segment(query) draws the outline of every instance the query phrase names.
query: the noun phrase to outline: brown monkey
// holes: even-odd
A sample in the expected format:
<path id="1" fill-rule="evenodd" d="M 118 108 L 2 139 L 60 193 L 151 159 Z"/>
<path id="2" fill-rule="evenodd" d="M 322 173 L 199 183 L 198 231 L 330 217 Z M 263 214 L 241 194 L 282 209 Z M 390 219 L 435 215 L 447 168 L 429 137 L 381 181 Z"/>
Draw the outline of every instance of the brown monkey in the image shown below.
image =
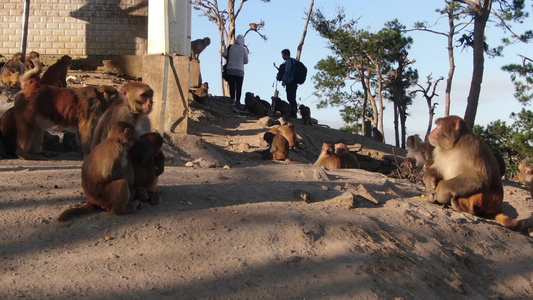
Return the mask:
<path id="1" fill-rule="evenodd" d="M 263 105 L 263 103 L 259 101 L 260 99 L 259 97 L 248 91 L 245 95 L 245 109 L 254 114 L 260 117 L 265 117 L 268 113 L 268 108 Z"/>
<path id="2" fill-rule="evenodd" d="M 309 107 L 302 104 L 299 106 L 300 114 L 301 114 L 304 125 L 312 125 L 311 120 L 311 112 Z"/>
<path id="3" fill-rule="evenodd" d="M 285 137 L 280 134 L 276 134 L 269 131 L 264 134 L 264 140 L 269 144 L 270 148 L 269 150 L 274 160 L 288 160 L 289 144 Z"/>
<path id="4" fill-rule="evenodd" d="M 450 116 L 436 120 L 437 127 L 431 132 L 428 138 L 430 143 L 435 147 L 433 152 L 434 162 L 424 175 L 423 179 L 426 189 L 428 201 L 436 201 L 442 204 L 450 204 L 456 210 L 461 211 L 488 218 L 494 218 L 496 222 L 509 229 L 520 231 L 526 229 L 527 220 L 517 221 L 510 218 L 503 213 L 503 187 L 499 169 L 496 159 L 488 147 L 470 131 L 463 119 L 457 116 Z"/>
<path id="5" fill-rule="evenodd" d="M 365 120 L 364 123 L 364 133 L 363 133 L 365 137 L 372 138 L 372 122 L 369 120 Z"/>
<path id="6" fill-rule="evenodd" d="M 159 204 L 159 194 L 155 191 L 158 181 L 158 176 L 163 173 L 164 167 L 165 157 L 161 150 L 163 143 L 163 138 L 159 133 L 154 132 L 145 134 L 137 141 L 135 143 L 129 151 L 129 154 L 132 160 L 135 177 L 135 198 L 143 202 L 149 202 L 153 205 Z"/>
<path id="7" fill-rule="evenodd" d="M 265 100 L 260 99 L 259 96 L 256 96 L 256 100 L 263 105 L 266 109 L 267 113 L 264 115 L 268 115 L 269 114 L 271 110 L 271 106 L 269 102 Z"/>
<path id="8" fill-rule="evenodd" d="M 360 167 L 359 161 L 358 161 L 356 157 L 349 152 L 345 144 L 343 143 L 338 143 L 336 144 L 335 145 L 335 154 L 340 158 L 341 162 L 341 168 L 346 169 L 359 169 Z"/>
<path id="9" fill-rule="evenodd" d="M 372 138 L 377 141 L 382 143 L 384 142 L 384 138 L 382 133 L 381 133 L 377 127 L 373 127 L 372 130 Z"/>
<path id="10" fill-rule="evenodd" d="M 55 63 L 48 68 L 44 73 L 40 81 L 41 84 L 66 88 L 67 84 L 66 80 L 68 71 L 72 63 L 72 59 L 69 55 L 64 55 Z"/>
<path id="11" fill-rule="evenodd" d="M 43 140 L 43 134 L 45 129 L 56 126 L 79 133 L 83 151 L 85 156 L 89 154 L 93 132 L 99 117 L 110 104 L 118 99 L 118 91 L 111 86 L 85 87 L 77 89 L 69 89 L 52 86 L 44 85 L 31 77 L 33 70 L 40 67 L 39 59 L 33 59 L 36 67 L 23 75 L 22 89 L 15 99 L 14 111 L 17 131 L 17 156 L 24 159 L 43 159 L 40 153 Z"/>
<path id="12" fill-rule="evenodd" d="M 267 116 L 269 111 L 270 105 L 268 105 L 268 106 L 264 104 L 265 102 L 268 103 L 267 101 L 261 100 L 259 96 L 255 96 L 256 107 L 257 113 L 258 116 L 261 117 Z"/>
<path id="13" fill-rule="evenodd" d="M 34 59 L 38 59 L 40 58 L 40 54 L 39 53 L 35 51 L 31 51 L 26 57 L 24 65 L 24 72 L 27 72 L 35 68 L 35 65 L 32 60 Z M 37 80 L 39 80 L 39 74 L 35 74 L 37 75 L 31 76 Z"/>
<path id="14" fill-rule="evenodd" d="M 80 207 L 67 209 L 58 217 L 58 221 L 65 221 L 74 216 L 90 213 L 99 207 L 114 214 L 124 214 L 131 213 L 137 210 L 139 204 L 138 200 L 134 199 L 135 192 L 134 185 L 134 172 L 131 160 L 128 155 L 128 151 L 134 143 L 135 133 L 135 129 L 131 124 L 124 122 L 117 122 L 109 127 L 109 135 L 107 139 L 96 147 L 92 151 L 82 164 L 82 187 L 88 203 Z"/>
<path id="15" fill-rule="evenodd" d="M 279 97 L 273 96 L 272 98 L 271 96 L 272 104 L 272 110 L 274 115 L 277 111 L 279 111 L 284 120 L 288 120 L 290 119 L 291 107 L 289 103 L 280 99 Z"/>
<path id="16" fill-rule="evenodd" d="M 294 149 L 294 148 L 299 146 L 299 142 L 298 141 L 295 133 L 294 132 L 294 126 L 291 122 L 286 124 L 279 127 L 272 128 L 272 129 L 268 131 L 271 132 L 275 134 L 280 134 L 284 136 L 288 142 L 289 144 L 290 149 Z"/>
<path id="17" fill-rule="evenodd" d="M 533 168 L 532 166 L 528 166 L 525 161 L 521 161 L 523 162 L 520 162 L 518 167 L 519 171 L 517 175 L 515 176 L 514 180 L 515 182 L 519 182 L 521 184 L 527 185 L 531 182 L 533 181 Z"/>
<path id="18" fill-rule="evenodd" d="M 129 82 L 122 86 L 120 93 L 121 95 L 122 101 L 115 102 L 101 117 L 95 129 L 91 145 L 91 149 L 107 138 L 107 130 L 110 124 L 112 124 L 118 121 L 125 121 L 135 126 L 137 134 L 141 136 L 151 132 L 151 122 L 148 115 L 152 110 L 154 92 L 147 84 L 140 82 Z"/>
<path id="19" fill-rule="evenodd" d="M 416 134 L 408 137 L 406 143 L 406 147 L 408 152 L 406 160 L 404 163 L 404 171 L 406 171 L 406 167 L 410 167 L 410 169 L 416 172 L 420 172 L 423 168 L 426 161 L 426 150 L 427 148 L 426 143 L 422 142 L 418 134 Z"/>
<path id="20" fill-rule="evenodd" d="M 202 39 L 198 39 L 191 42 L 191 57 L 194 59 L 198 59 L 200 54 L 210 43 L 210 38 L 208 37 L 206 37 Z"/>
<path id="21" fill-rule="evenodd" d="M 205 82 L 202 84 L 194 91 L 193 96 L 194 100 L 201 103 L 205 103 L 205 97 L 209 96 L 208 91 L 209 87 L 208 82 Z"/>
<path id="22" fill-rule="evenodd" d="M 315 161 L 315 165 L 318 165 L 331 168 L 335 168 L 340 169 L 342 166 L 340 158 L 335 154 L 335 150 L 333 144 L 331 143 L 325 143 L 327 142 L 323 143 L 323 144 L 321 152 L 316 162 Z"/>
<path id="23" fill-rule="evenodd" d="M 1 70 L 0 78 L 3 85 L 7 88 L 20 88 L 20 83 L 19 78 L 24 72 L 24 65 L 22 61 L 23 58 L 21 53 L 15 53 L 11 59 L 5 63 Z"/>

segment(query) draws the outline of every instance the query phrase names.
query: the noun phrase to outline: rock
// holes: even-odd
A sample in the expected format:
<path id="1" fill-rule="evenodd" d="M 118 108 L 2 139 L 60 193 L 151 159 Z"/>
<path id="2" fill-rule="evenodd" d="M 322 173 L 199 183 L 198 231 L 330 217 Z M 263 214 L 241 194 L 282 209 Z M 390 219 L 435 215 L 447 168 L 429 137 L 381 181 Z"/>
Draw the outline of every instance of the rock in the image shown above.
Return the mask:
<path id="1" fill-rule="evenodd" d="M 238 145 L 237 144 L 236 150 L 240 152 L 245 152 L 249 151 L 250 147 L 251 146 L 247 143 L 242 143 Z"/>
<path id="2" fill-rule="evenodd" d="M 261 125 L 269 127 L 273 126 L 274 122 L 274 120 L 270 117 L 268 116 L 267 116 L 260 118 L 258 121 Z"/>
<path id="3" fill-rule="evenodd" d="M 352 208 L 356 208 L 355 207 L 354 195 L 353 194 L 349 192 L 346 192 L 330 200 L 332 201 L 336 204 L 342 207 Z"/>
<path id="4" fill-rule="evenodd" d="M 201 166 L 216 167 L 221 167 L 224 165 L 229 165 L 229 164 L 225 157 L 219 153 L 211 147 L 206 144 L 200 137 L 192 135 L 169 133 L 168 136 L 165 134 L 169 143 L 183 151 L 194 160 L 202 159 L 201 162 Z"/>
<path id="5" fill-rule="evenodd" d="M 298 198 L 299 198 L 305 202 L 307 203 L 311 203 L 313 198 L 311 194 L 310 193 L 306 191 L 301 189 L 298 189 L 293 191 L 293 195 Z"/>

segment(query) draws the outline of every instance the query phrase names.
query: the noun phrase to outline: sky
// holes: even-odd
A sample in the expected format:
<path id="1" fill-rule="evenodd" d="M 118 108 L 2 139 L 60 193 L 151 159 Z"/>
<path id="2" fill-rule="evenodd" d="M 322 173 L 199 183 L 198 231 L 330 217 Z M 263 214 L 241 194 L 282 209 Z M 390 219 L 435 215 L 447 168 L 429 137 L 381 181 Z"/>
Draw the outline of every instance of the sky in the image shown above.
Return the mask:
<path id="1" fill-rule="evenodd" d="M 280 51 L 288 47 L 292 57 L 296 56 L 297 47 L 302 37 L 307 12 L 310 5 L 310 0 L 272 0 L 269 4 L 256 0 L 251 0 L 244 3 L 243 8 L 236 21 L 236 34 L 244 34 L 249 27 L 249 23 L 264 21 L 265 25 L 260 32 L 267 37 L 266 41 L 253 32 L 247 34 L 245 43 L 249 49 L 249 62 L 245 67 L 243 93 L 251 92 L 268 101 L 276 89 L 280 90 L 281 99 L 286 99 L 284 88 L 274 80 L 277 72 L 272 63 L 279 65 L 283 62 Z M 417 21 L 427 21 L 446 32 L 448 20 L 442 19 L 435 9 L 444 7 L 443 1 L 411 0 L 407 1 L 385 0 L 364 1 L 358 0 L 315 0 L 314 9 L 320 9 L 328 19 L 333 19 L 338 9 L 343 8 L 348 20 L 359 19 L 358 27 L 375 33 L 384 27 L 385 22 L 397 19 L 409 29 Z M 506 47 L 503 52 L 503 57 L 491 58 L 485 57 L 484 77 L 476 120 L 476 124 L 485 126 L 496 119 L 513 123 L 509 116 L 513 112 L 519 112 L 522 107 L 514 97 L 514 87 L 510 79 L 510 74 L 501 70 L 501 66 L 511 63 L 522 63 L 517 54 L 533 57 L 533 45 L 516 44 Z M 300 60 L 308 67 L 307 81 L 297 89 L 297 104 L 304 104 L 311 107 L 313 118 L 333 128 L 341 128 L 344 124 L 338 108 L 316 109 L 318 98 L 312 94 L 316 91 L 312 78 L 316 73 L 315 67 L 318 61 L 332 54 L 327 47 L 327 41 L 323 38 L 309 25 Z M 441 76 L 446 78 L 449 68 L 448 56 L 446 48 L 446 37 L 425 32 L 413 31 L 406 34 L 414 39 L 408 57 L 417 61 L 412 67 L 418 70 L 419 83 L 424 84 L 429 73 L 434 78 Z M 198 11 L 192 9 L 192 19 L 191 40 L 210 36 L 211 44 L 199 55 L 203 82 L 209 82 L 210 93 L 214 95 L 222 95 L 220 75 L 220 37 L 217 27 Z M 456 66 L 451 97 L 451 113 L 463 117 L 472 75 L 472 50 L 455 49 L 455 62 Z M 409 116 L 406 122 L 407 134 L 420 134 L 423 138 L 428 124 L 428 112 L 426 100 L 419 95 L 408 109 Z M 385 137 L 387 144 L 394 144 L 392 104 L 385 100 L 384 125 Z M 486 33 L 488 45 L 495 46 L 503 35 L 502 30 L 493 24 L 488 24 Z M 439 103 L 435 112 L 435 118 L 444 116 L 444 89 L 445 81 L 440 81 L 434 101 Z M 529 13 L 533 14 L 531 1 L 526 1 Z M 527 28 L 523 25 L 517 24 L 513 28 Z M 221 10 L 227 1 L 220 0 Z M 531 24 L 531 17 L 525 22 Z"/>

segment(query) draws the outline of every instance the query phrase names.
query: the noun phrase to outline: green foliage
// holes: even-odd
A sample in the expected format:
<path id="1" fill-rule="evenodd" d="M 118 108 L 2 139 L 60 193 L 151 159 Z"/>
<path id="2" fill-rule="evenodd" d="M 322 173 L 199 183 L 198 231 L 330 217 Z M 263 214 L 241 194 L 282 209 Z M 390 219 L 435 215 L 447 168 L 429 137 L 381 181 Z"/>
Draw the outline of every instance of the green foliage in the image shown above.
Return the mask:
<path id="1" fill-rule="evenodd" d="M 359 128 L 355 125 L 362 120 L 362 101 L 378 94 L 378 81 L 391 81 L 389 94 L 391 100 L 399 99 L 405 106 L 411 104 L 411 98 L 406 95 L 405 89 L 417 81 L 417 72 L 405 67 L 411 63 L 407 59 L 407 50 L 413 42 L 411 38 L 403 35 L 405 28 L 396 19 L 386 23 L 384 28 L 377 33 L 373 33 L 363 30 L 357 29 L 357 20 L 347 20 L 343 10 L 340 10 L 335 18 L 328 21 L 319 9 L 313 15 L 310 21 L 312 25 L 322 37 L 328 40 L 328 48 L 332 51 L 333 55 L 319 61 L 316 66 L 318 72 L 313 78 L 319 101 L 318 108 L 323 108 L 329 105 L 333 106 L 342 107 L 341 115 L 350 128 Z M 381 74 L 385 74 L 392 70 L 401 76 L 381 78 Z"/>
<path id="2" fill-rule="evenodd" d="M 514 124 L 508 125 L 500 120 L 492 122 L 485 128 L 476 124 L 473 129 L 474 134 L 482 139 L 491 149 L 499 151 L 507 162 L 510 167 L 512 173 L 516 171 L 519 162 L 533 159 L 533 111 L 523 109 L 519 114 L 514 113 L 510 115 L 514 120 Z"/>
<path id="3" fill-rule="evenodd" d="M 516 64 L 511 64 L 503 66 L 502 70 L 509 72 L 512 81 L 515 86 L 515 93 L 514 95 L 517 100 L 524 105 L 529 104 L 533 98 L 533 92 L 532 94 L 533 84 L 533 65 L 530 61 L 529 63 L 523 63 L 522 65 Z"/>

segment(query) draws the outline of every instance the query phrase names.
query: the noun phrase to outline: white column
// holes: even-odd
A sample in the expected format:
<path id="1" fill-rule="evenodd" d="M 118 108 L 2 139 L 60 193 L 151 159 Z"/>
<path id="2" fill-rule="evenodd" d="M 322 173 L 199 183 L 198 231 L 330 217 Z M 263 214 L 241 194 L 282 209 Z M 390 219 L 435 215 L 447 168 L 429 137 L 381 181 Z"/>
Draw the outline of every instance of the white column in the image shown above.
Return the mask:
<path id="1" fill-rule="evenodd" d="M 149 0 L 148 19 L 148 54 L 164 54 L 190 56 L 191 28 L 191 3 L 187 0 Z"/>

